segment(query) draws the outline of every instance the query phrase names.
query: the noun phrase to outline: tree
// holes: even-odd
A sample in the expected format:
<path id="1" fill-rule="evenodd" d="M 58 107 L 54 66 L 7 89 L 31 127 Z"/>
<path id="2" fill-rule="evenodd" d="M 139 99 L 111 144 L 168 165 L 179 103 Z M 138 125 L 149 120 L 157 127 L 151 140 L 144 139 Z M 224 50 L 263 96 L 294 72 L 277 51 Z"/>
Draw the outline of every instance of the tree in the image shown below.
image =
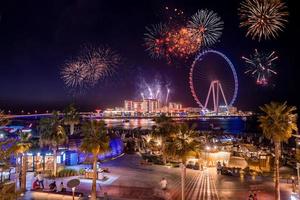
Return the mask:
<path id="1" fill-rule="evenodd" d="M 0 126 L 4 126 L 8 124 L 9 124 L 9 120 L 6 114 L 4 114 L 4 113 L 1 109 L 0 111 Z"/>
<path id="2" fill-rule="evenodd" d="M 108 136 L 104 121 L 86 121 L 83 125 L 82 127 L 82 131 L 84 136 L 80 147 L 81 151 L 87 153 L 91 153 L 93 156 L 93 174 L 92 189 L 91 198 L 92 200 L 96 200 L 96 186 L 97 172 L 97 168 L 98 156 L 103 153 L 107 152 L 110 148 L 109 144 L 110 140 L 109 136 Z"/>
<path id="3" fill-rule="evenodd" d="M 167 160 L 166 146 L 166 141 L 171 135 L 172 133 L 173 135 L 176 129 L 175 123 L 171 118 L 164 115 L 160 115 L 162 116 L 155 118 L 155 121 L 157 125 L 152 128 L 153 129 L 152 134 L 153 138 L 162 140 L 161 145 L 161 151 L 163 158 L 163 163 L 166 164 Z"/>
<path id="4" fill-rule="evenodd" d="M 15 148 L 15 152 L 17 155 L 21 155 L 21 161 L 22 159 L 21 166 L 21 176 L 22 174 L 21 181 L 21 191 L 24 192 L 26 191 L 26 182 L 27 164 L 27 156 L 26 152 L 30 149 L 32 145 L 30 141 L 31 134 L 29 133 L 25 133 L 21 132 L 19 141 L 17 142 Z"/>
<path id="5" fill-rule="evenodd" d="M 265 137 L 274 141 L 275 151 L 275 199 L 280 200 L 279 172 L 279 160 L 281 153 L 281 142 L 286 141 L 291 137 L 293 132 L 298 130 L 297 127 L 297 113 L 295 115 L 296 107 L 292 106 L 287 106 L 286 102 L 282 103 L 274 102 L 269 103 L 271 104 L 267 104 L 259 108 L 265 113 L 259 117 L 259 121 L 260 125 L 259 125 Z"/>
<path id="6" fill-rule="evenodd" d="M 63 127 L 60 122 L 58 112 L 54 111 L 52 117 L 50 118 L 42 118 L 39 122 L 38 128 L 40 136 L 40 137 L 39 141 L 41 146 L 49 146 L 49 147 L 53 152 L 53 175 L 56 176 L 57 172 L 57 151 L 59 146 L 62 145 L 68 141 L 68 138 Z"/>
<path id="7" fill-rule="evenodd" d="M 177 125 L 177 130 L 176 135 L 171 136 L 166 142 L 166 153 L 171 156 L 180 159 L 182 163 L 181 181 L 182 191 L 182 200 L 186 199 L 185 198 L 185 188 L 186 170 L 186 166 L 187 158 L 190 156 L 196 156 L 201 147 L 200 143 L 197 139 L 199 136 L 197 132 L 196 130 L 195 132 L 196 125 L 192 125 L 190 128 L 186 123 L 182 123 L 182 124 Z"/>
<path id="8" fill-rule="evenodd" d="M 10 159 L 13 154 L 15 154 L 16 150 L 16 139 L 10 139 L 12 138 L 8 139 L 2 140 L 0 142 L 0 167 L 1 171 L 5 171 L 5 170 L 9 169 L 10 165 Z M 7 181 L 2 181 L 2 177 L 1 179 L 0 182 L 0 200 L 9 199 L 17 199 L 19 192 L 16 191 L 15 188 L 11 188 L 13 187 L 10 187 L 15 185 L 7 184 Z"/>
<path id="9" fill-rule="evenodd" d="M 69 105 L 64 111 L 64 123 L 65 125 L 69 125 L 70 127 L 70 135 L 73 135 L 74 131 L 75 124 L 76 125 L 80 123 L 80 117 L 76 109 L 73 104 Z"/>

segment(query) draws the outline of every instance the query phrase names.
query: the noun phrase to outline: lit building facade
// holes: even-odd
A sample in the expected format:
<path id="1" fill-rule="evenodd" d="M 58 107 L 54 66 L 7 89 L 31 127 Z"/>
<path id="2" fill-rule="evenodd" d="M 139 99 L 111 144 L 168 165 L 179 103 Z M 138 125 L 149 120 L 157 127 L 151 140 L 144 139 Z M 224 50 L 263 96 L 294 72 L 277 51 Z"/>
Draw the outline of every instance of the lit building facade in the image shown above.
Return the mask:
<path id="1" fill-rule="evenodd" d="M 142 111 L 148 113 L 154 113 L 158 111 L 159 107 L 159 101 L 156 99 L 144 99 L 142 105 Z"/>

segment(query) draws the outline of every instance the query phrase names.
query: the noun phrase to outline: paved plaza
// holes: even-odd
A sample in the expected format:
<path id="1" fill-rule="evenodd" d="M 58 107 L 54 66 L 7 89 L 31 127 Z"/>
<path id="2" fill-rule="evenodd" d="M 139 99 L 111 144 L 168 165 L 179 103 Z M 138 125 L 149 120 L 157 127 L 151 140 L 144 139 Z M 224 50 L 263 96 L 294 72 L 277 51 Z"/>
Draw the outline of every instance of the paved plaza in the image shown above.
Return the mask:
<path id="1" fill-rule="evenodd" d="M 109 178 L 106 182 L 97 181 L 97 192 L 99 197 L 103 196 L 104 191 L 108 193 L 110 199 L 133 199 L 154 200 L 165 199 L 180 200 L 181 196 L 180 168 L 169 168 L 164 166 L 154 165 L 140 165 L 141 156 L 137 155 L 124 155 L 124 156 L 112 161 L 102 164 L 102 167 L 108 167 L 111 172 L 106 174 Z M 217 175 L 215 168 L 209 168 L 202 171 L 187 169 L 186 190 L 186 200 L 232 200 L 247 199 L 250 190 L 256 190 L 259 200 L 269 200 L 273 199 L 273 192 L 274 184 L 271 179 L 258 177 L 253 181 L 250 177 L 245 177 L 243 181 L 240 177 L 235 177 L 223 175 Z M 77 189 L 77 191 L 83 192 L 87 197 L 91 187 L 91 180 L 81 179 L 81 183 Z M 281 190 L 282 199 L 287 200 L 291 194 L 292 188 L 291 184 L 282 183 Z M 159 182 L 163 176 L 168 180 L 168 190 L 164 193 L 160 188 Z M 28 173 L 28 189 L 29 191 L 33 179 L 32 174 Z M 59 178 L 55 182 L 63 181 L 65 185 L 67 181 L 75 177 Z M 28 191 L 23 199 L 32 199 L 32 193 Z M 45 185 L 49 184 L 52 180 L 45 180 Z M 75 168 L 83 168 L 88 166 L 76 166 Z"/>

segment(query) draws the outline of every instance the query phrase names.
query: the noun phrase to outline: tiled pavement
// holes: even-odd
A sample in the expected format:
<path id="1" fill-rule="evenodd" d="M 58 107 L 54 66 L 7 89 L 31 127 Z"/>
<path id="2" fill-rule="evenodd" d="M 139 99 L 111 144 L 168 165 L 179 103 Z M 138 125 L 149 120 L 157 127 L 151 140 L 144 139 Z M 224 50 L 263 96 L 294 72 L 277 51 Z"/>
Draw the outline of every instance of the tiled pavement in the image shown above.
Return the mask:
<path id="1" fill-rule="evenodd" d="M 102 186 L 97 188 L 99 196 L 103 196 L 104 191 L 108 193 L 111 200 L 124 199 L 129 200 L 135 200 L 139 199 L 144 200 L 159 200 L 163 195 L 166 199 L 179 200 L 181 195 L 180 169 L 171 169 L 161 166 L 141 166 L 139 163 L 140 158 L 136 155 L 125 155 L 125 156 L 111 162 L 102 164 L 104 167 L 108 167 L 112 173 L 107 174 L 116 178 L 108 184 L 101 182 L 97 184 Z M 259 200 L 273 200 L 273 184 L 271 181 L 246 179 L 242 182 L 239 177 L 230 177 L 221 175 L 217 175 L 214 168 L 209 169 L 204 171 L 187 170 L 186 189 L 186 200 L 243 200 L 247 198 L 250 188 L 257 187 L 259 188 L 258 194 Z M 82 181 L 78 189 L 80 191 L 86 194 L 86 196 L 90 193 L 91 181 Z M 289 199 L 291 188 L 290 184 L 282 184 L 282 199 L 284 200 Z M 162 177 L 165 177 L 168 181 L 168 191 L 165 193 L 160 190 L 159 186 L 159 182 Z M 28 184 L 29 190 L 32 183 L 32 178 L 28 178 Z M 63 181 L 65 185 L 70 178 L 64 178 Z M 31 199 L 29 192 L 24 199 Z M 45 181 L 45 185 L 49 185 L 50 180 Z M 58 183 L 63 179 L 58 179 L 57 182 Z"/>

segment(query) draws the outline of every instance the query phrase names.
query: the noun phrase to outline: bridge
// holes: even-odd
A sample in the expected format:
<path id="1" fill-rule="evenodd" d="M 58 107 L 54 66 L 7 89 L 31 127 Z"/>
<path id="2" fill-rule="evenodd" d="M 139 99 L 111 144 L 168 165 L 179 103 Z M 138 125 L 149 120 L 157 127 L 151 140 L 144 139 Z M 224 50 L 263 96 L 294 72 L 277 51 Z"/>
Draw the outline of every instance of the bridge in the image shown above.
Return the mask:
<path id="1" fill-rule="evenodd" d="M 147 116 L 102 116 L 96 113 L 90 112 L 80 112 L 79 115 L 83 118 L 88 118 L 107 119 L 154 119 L 155 117 L 159 117 L 159 115 Z M 172 118 L 176 120 L 177 119 L 221 119 L 226 118 L 224 119 L 231 118 L 244 118 L 246 119 L 253 116 L 254 115 L 202 115 L 189 115 L 185 116 L 169 116 Z M 10 119 L 34 118 L 36 119 L 45 117 L 49 117 L 53 115 L 52 113 L 36 113 L 34 114 L 17 114 L 7 115 L 6 117 Z M 62 113 L 58 116 L 63 117 L 64 113 Z"/>

